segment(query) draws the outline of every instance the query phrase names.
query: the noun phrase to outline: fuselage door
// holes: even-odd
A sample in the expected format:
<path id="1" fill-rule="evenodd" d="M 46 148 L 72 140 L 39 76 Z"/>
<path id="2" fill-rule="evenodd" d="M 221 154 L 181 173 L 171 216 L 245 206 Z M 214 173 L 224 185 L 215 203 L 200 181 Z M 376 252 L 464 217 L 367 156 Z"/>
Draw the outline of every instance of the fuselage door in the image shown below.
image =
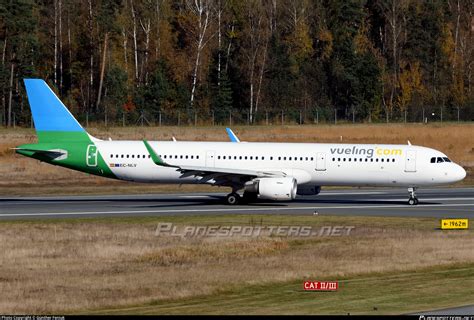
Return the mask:
<path id="1" fill-rule="evenodd" d="M 316 170 L 319 171 L 325 171 L 326 169 L 326 154 L 321 152 L 319 153 L 317 153 L 316 162 Z"/>
<path id="2" fill-rule="evenodd" d="M 406 154 L 405 167 L 405 172 L 416 172 L 416 151 L 414 150 L 408 150 Z"/>
<path id="3" fill-rule="evenodd" d="M 94 145 L 88 145 L 87 149 L 86 158 L 86 162 L 87 166 L 92 167 L 96 167 L 97 165 L 97 147 Z"/>
<path id="4" fill-rule="evenodd" d="M 206 167 L 215 167 L 215 151 L 207 151 L 206 154 Z"/>

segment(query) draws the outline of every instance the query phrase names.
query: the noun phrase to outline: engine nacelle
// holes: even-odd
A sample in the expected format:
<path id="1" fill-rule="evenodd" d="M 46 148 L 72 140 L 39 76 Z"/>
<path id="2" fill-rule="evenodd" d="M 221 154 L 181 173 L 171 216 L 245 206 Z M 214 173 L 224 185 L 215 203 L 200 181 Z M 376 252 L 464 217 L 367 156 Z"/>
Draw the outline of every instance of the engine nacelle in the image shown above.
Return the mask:
<path id="1" fill-rule="evenodd" d="M 281 200 L 292 200 L 296 197 L 297 185 L 296 179 L 292 177 L 277 177 L 273 178 L 262 178 L 253 181 L 245 186 L 246 191 L 253 192 L 258 192 L 260 199 Z"/>
<path id="2" fill-rule="evenodd" d="M 297 194 L 300 195 L 315 195 L 319 194 L 321 190 L 321 186 L 309 185 L 299 185 L 297 188 Z"/>

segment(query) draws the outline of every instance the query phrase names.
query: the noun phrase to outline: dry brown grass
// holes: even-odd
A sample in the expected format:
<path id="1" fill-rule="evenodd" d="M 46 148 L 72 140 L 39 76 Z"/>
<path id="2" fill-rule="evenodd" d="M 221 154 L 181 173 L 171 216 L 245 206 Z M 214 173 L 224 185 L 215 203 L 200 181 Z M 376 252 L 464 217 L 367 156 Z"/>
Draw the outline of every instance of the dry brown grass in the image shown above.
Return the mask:
<path id="1" fill-rule="evenodd" d="M 405 271 L 425 267 L 474 262 L 474 235 L 472 231 L 462 232 L 443 232 L 428 228 L 414 230 L 401 227 L 389 218 L 384 226 L 375 226 L 370 218 L 363 218 L 365 227 L 358 226 L 350 237 L 299 238 L 262 237 L 258 238 L 204 238 L 184 239 L 167 236 L 155 237 L 156 222 L 122 223 L 97 220 L 77 222 L 40 223 L 0 223 L 0 291 L 5 293 L 0 301 L 0 313 L 53 313 L 141 304 L 164 299 L 175 299 L 219 292 L 245 285 L 273 283 L 305 278 L 340 277 L 374 272 Z M 410 224 L 425 226 L 434 224 L 425 220 L 405 219 Z M 328 218 L 332 225 L 342 224 L 344 218 Z"/>
<path id="2" fill-rule="evenodd" d="M 411 124 L 407 125 L 397 124 L 379 124 L 377 125 L 339 125 L 301 126 L 239 127 L 233 128 L 242 141 L 310 142 L 338 142 L 342 142 L 365 143 L 384 143 L 405 144 L 408 139 L 414 144 L 430 147 L 443 151 L 469 171 L 464 183 L 470 184 L 473 178 L 474 158 L 474 124 L 435 124 L 429 125 Z M 10 148 L 25 143 L 32 143 L 36 140 L 33 129 L 4 130 L 0 128 L 0 194 L 64 194 L 87 193 L 156 193 L 174 191 L 201 191 L 216 190 L 209 187 L 195 186 L 174 187 L 144 184 L 136 184 L 110 180 L 52 166 L 14 154 Z M 171 140 L 172 135 L 181 140 L 197 140 L 224 141 L 228 139 L 223 127 L 138 127 L 122 128 L 93 128 L 88 131 L 95 136 L 106 139 L 110 137 L 117 140 L 130 139 Z"/>

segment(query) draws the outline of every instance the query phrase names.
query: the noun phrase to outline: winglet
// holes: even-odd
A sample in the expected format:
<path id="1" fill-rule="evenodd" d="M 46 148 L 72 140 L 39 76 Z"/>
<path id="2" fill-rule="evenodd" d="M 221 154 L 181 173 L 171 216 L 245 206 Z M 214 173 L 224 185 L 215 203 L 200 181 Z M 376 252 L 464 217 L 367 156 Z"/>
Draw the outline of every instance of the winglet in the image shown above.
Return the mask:
<path id="1" fill-rule="evenodd" d="M 410 145 L 412 145 L 410 141 L 408 139 L 407 141 L 408 145 L 412 146 Z"/>
<path id="2" fill-rule="evenodd" d="M 237 142 L 237 143 L 241 141 L 239 139 L 230 128 L 226 128 L 226 130 L 228 134 L 229 138 L 231 142 Z"/>
<path id="3" fill-rule="evenodd" d="M 170 166 L 164 162 L 155 152 L 148 142 L 145 140 L 143 140 L 145 146 L 151 157 L 151 158 L 156 165 L 161 166 Z"/>

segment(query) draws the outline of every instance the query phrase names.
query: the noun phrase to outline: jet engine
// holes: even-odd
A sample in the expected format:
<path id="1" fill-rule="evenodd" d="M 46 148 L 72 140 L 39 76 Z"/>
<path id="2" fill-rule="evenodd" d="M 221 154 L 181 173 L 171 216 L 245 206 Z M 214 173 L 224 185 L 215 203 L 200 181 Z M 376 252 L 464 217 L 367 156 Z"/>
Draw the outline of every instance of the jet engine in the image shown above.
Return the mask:
<path id="1" fill-rule="evenodd" d="M 296 179 L 292 177 L 277 177 L 273 178 L 261 178 L 248 182 L 245 186 L 245 191 L 251 193 L 258 193 L 260 199 L 279 200 L 292 200 L 296 197 L 297 185 Z"/>

